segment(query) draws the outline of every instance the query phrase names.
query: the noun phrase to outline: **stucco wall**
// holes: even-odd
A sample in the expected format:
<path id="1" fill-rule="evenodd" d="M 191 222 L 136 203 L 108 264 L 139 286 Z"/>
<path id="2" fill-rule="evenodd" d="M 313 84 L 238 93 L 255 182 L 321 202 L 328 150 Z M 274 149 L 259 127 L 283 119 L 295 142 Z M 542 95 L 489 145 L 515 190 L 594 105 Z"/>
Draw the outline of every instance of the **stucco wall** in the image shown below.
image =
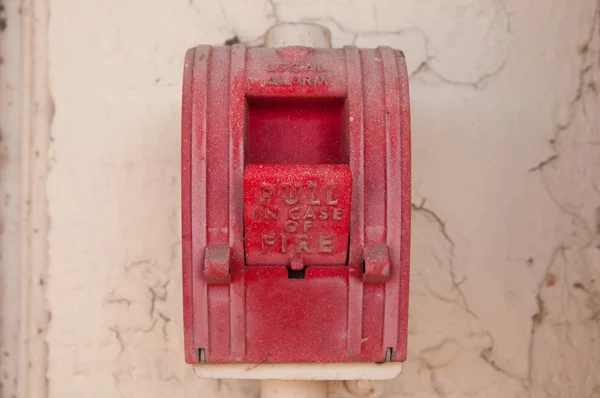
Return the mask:
<path id="1" fill-rule="evenodd" d="M 335 46 L 354 43 L 363 47 L 387 44 L 405 50 L 411 75 L 413 130 L 413 227 L 409 357 L 401 377 L 386 383 L 386 397 L 600 397 L 600 140 L 597 86 L 600 70 L 600 3 L 594 0 L 424 0 L 334 1 L 154 0 L 98 1 L 50 0 L 40 18 L 47 21 L 48 84 L 55 112 L 48 129 L 44 214 L 48 221 L 46 261 L 48 276 L 40 286 L 51 316 L 49 324 L 39 331 L 48 347 L 47 376 L 49 397 L 253 397 L 258 391 L 257 383 L 199 380 L 183 362 L 181 322 L 179 187 L 180 84 L 184 49 L 199 43 L 220 44 L 236 35 L 245 43 L 260 43 L 262 33 L 275 21 L 311 20 L 331 28 Z"/>

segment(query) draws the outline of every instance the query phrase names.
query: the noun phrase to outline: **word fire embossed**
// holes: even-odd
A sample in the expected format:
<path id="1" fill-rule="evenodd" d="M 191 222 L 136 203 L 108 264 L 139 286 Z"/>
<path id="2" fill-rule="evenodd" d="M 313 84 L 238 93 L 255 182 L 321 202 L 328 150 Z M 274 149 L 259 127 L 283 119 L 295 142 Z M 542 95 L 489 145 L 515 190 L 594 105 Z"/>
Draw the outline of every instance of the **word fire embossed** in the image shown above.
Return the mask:
<path id="1" fill-rule="evenodd" d="M 259 205 L 255 209 L 253 220 L 274 222 L 282 229 L 278 231 L 266 231 L 262 235 L 261 244 L 262 252 L 277 251 L 281 253 L 287 253 L 292 245 L 297 254 L 318 252 L 320 254 L 330 254 L 334 252 L 334 233 L 321 230 L 318 234 L 311 233 L 315 224 L 327 221 L 340 222 L 343 218 L 343 210 L 338 206 L 339 200 L 335 198 L 333 185 L 329 184 L 324 187 L 322 196 L 317 196 L 318 187 L 315 182 L 309 182 L 305 188 L 298 185 L 284 184 L 279 186 L 272 184 L 263 184 L 259 196 Z"/>
<path id="2" fill-rule="evenodd" d="M 275 164 L 257 165 L 251 164 L 246 167 L 244 182 L 244 205 L 245 255 L 247 265 L 290 265 L 294 269 L 315 265 L 345 265 L 347 260 L 352 190 L 352 176 L 348 165 L 283 165 Z"/>

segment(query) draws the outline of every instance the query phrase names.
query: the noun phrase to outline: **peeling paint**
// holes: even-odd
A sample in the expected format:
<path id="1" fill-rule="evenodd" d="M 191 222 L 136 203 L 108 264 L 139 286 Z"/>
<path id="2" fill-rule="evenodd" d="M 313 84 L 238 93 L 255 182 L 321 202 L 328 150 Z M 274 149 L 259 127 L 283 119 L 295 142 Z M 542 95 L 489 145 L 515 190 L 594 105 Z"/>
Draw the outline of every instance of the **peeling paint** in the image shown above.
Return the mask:
<path id="1" fill-rule="evenodd" d="M 312 21 L 331 28 L 334 47 L 348 44 L 400 46 L 407 56 L 411 77 L 414 167 L 412 267 L 408 357 L 402 376 L 386 383 L 385 397 L 593 397 L 600 394 L 600 258 L 597 210 L 600 206 L 597 79 L 600 74 L 599 2 L 490 0 L 316 1 L 293 2 L 280 0 L 202 2 L 198 0 L 98 2 L 91 6 L 82 2 L 49 0 L 51 12 L 48 38 L 50 85 L 56 112 L 52 121 L 50 153 L 42 169 L 48 173 L 47 192 L 51 229 L 38 231 L 48 243 L 49 275 L 34 275 L 35 285 L 45 288 L 52 317 L 50 327 L 35 325 L 49 346 L 48 369 L 49 397 L 197 397 L 244 397 L 258 394 L 258 382 L 199 380 L 183 362 L 181 322 L 179 192 L 179 129 L 181 64 L 185 49 L 199 43 L 219 45 L 231 43 L 232 37 L 256 46 L 271 23 L 285 21 Z"/>

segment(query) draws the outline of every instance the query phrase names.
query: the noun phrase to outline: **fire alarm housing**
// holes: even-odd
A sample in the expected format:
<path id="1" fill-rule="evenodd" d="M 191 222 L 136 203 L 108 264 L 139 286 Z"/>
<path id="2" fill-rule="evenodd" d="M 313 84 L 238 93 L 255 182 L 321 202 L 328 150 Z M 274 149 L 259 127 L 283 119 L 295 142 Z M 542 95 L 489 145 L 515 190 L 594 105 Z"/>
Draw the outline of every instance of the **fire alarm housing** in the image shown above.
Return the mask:
<path id="1" fill-rule="evenodd" d="M 231 47 L 198 46 L 187 51 L 184 70 L 182 126 L 182 198 L 185 361 L 194 364 L 271 364 L 298 363 L 401 362 L 406 358 L 410 235 L 410 135 L 408 79 L 403 53 L 388 47 L 362 50 L 350 45 L 341 49 L 317 49 L 305 47 L 251 48 L 238 44 Z"/>

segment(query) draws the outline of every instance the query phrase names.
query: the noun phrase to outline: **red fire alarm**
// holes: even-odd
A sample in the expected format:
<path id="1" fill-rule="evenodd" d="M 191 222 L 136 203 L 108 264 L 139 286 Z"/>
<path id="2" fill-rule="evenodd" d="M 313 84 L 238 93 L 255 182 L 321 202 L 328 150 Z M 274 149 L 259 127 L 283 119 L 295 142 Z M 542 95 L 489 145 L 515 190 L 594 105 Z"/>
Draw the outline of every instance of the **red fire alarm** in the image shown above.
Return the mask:
<path id="1" fill-rule="evenodd" d="M 237 44 L 231 47 L 198 46 L 186 52 L 183 87 L 182 142 L 183 291 L 186 362 L 194 364 L 396 362 L 406 359 L 410 241 L 410 128 L 408 78 L 403 53 L 388 47 L 362 50 L 350 45 L 342 49 L 317 49 L 305 47 L 250 48 Z"/>

